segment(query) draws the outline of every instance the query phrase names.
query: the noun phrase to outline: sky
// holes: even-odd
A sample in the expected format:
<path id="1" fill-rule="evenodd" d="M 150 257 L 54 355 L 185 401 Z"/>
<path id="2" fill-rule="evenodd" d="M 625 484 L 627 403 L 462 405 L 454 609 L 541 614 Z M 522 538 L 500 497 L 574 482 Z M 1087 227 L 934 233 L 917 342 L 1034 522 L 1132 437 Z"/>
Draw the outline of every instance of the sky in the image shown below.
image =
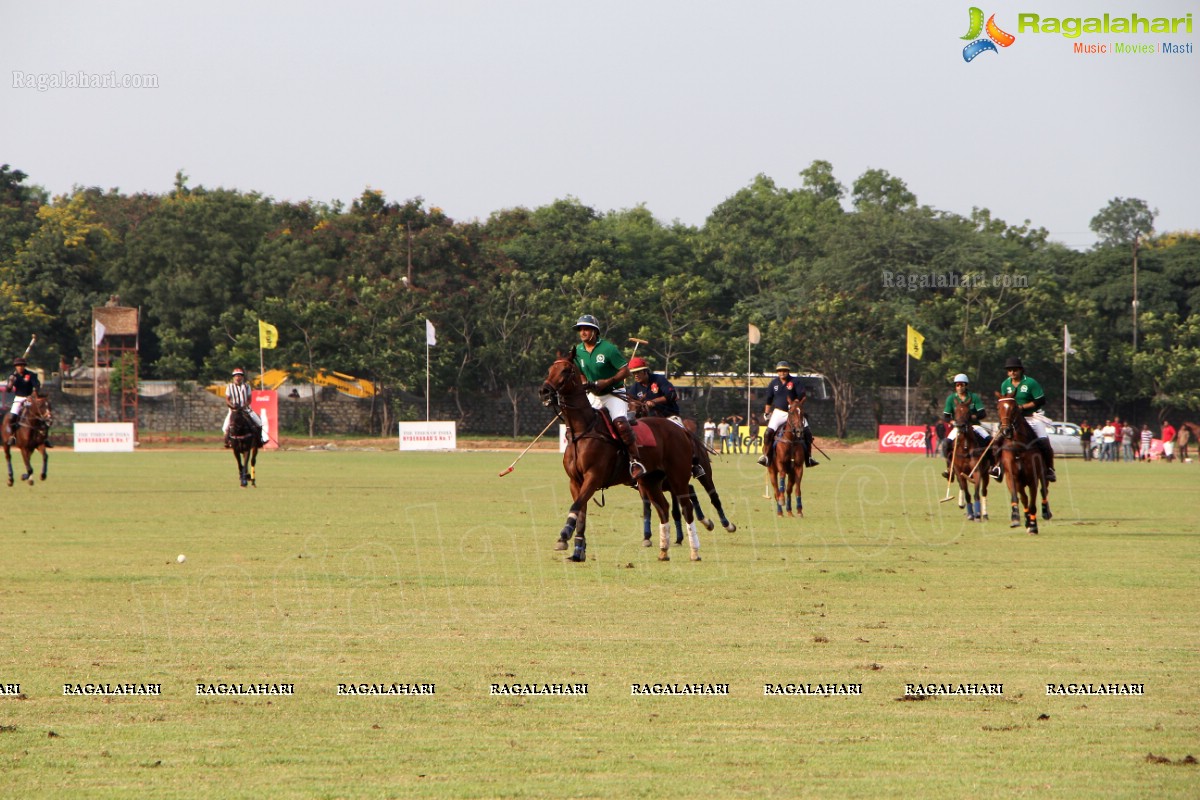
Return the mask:
<path id="1" fill-rule="evenodd" d="M 169 191 L 179 169 L 196 185 L 256 191 L 279 200 L 351 201 L 371 186 L 397 202 L 418 196 L 456 220 L 485 219 L 494 211 L 573 197 L 603 213 L 643 205 L 662 222 L 701 226 L 714 208 L 762 173 L 787 189 L 801 186 L 800 171 L 821 158 L 847 190 L 864 171 L 879 168 L 904 181 L 922 205 L 967 216 L 977 206 L 1010 223 L 1045 227 L 1053 240 L 1081 250 L 1095 243 L 1088 223 L 1113 197 L 1140 198 L 1159 212 L 1155 230 L 1200 230 L 1200 4 L 1169 0 L 1066 2 L 1026 0 L 978 6 L 1016 41 L 965 62 L 970 2 L 713 2 L 709 0 L 461 0 L 369 2 L 23 2 L 0 0 L 0 23 L 9 34 L 0 57 L 0 160 L 57 196 L 79 186 L 157 193 Z M 1099 17 L 1193 17 L 1193 33 L 1064 35 L 1019 30 L 1018 14 L 1048 18 Z M 157 83 L 157 88 L 35 88 L 80 73 Z M 1074 44 L 1163 44 L 1189 45 L 1191 54 L 1075 53 Z"/>

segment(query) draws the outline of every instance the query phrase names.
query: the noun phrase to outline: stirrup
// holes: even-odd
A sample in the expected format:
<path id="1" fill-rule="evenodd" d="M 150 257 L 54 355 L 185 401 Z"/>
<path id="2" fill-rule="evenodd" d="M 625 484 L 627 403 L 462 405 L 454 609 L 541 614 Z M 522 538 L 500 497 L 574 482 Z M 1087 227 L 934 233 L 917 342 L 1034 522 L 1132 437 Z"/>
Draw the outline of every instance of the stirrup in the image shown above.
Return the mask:
<path id="1" fill-rule="evenodd" d="M 769 460 L 767 454 L 764 453 L 757 461 L 758 464 L 765 467 L 769 465 Z"/>
<path id="2" fill-rule="evenodd" d="M 630 476 L 635 480 L 645 474 L 646 470 L 643 464 L 639 461 L 635 459 L 630 459 Z"/>
<path id="3" fill-rule="evenodd" d="M 1003 478 L 1003 474 L 1001 466 L 997 465 L 989 469 L 989 473 L 993 479 L 997 480 L 1001 480 Z"/>
<path id="4" fill-rule="evenodd" d="M 815 467 L 820 465 L 818 461 L 810 457 L 806 459 L 805 466 L 809 468 Z"/>
<path id="5" fill-rule="evenodd" d="M 693 465 L 692 471 L 692 475 L 696 478 L 703 477 L 706 473 L 706 472 L 701 464 L 697 463 Z"/>
<path id="6" fill-rule="evenodd" d="M 1056 476 L 1055 472 L 1053 468 L 1046 468 L 1046 480 L 1049 482 L 1056 482 Z"/>
<path id="7" fill-rule="evenodd" d="M 941 477 L 945 478 L 945 479 L 949 480 L 950 476 L 950 473 L 948 468 L 947 470 L 945 470 L 941 473 Z"/>

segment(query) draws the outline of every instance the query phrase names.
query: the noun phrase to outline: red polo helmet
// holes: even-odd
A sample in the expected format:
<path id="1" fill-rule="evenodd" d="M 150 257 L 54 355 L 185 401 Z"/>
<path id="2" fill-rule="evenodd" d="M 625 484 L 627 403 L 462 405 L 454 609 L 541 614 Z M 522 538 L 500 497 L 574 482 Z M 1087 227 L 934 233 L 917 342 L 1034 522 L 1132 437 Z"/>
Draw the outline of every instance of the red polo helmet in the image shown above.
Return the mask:
<path id="1" fill-rule="evenodd" d="M 640 357 L 634 357 L 629 362 L 628 366 L 631 373 L 650 369 L 646 361 Z"/>

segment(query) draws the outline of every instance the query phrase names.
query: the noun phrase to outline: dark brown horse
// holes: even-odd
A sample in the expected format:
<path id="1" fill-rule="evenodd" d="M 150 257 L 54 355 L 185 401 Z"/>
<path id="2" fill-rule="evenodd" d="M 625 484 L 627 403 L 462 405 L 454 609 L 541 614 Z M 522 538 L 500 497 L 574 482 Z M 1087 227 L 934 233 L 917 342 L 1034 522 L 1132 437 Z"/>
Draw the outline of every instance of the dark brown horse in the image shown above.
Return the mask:
<path id="1" fill-rule="evenodd" d="M 13 486 L 14 480 L 9 440 L 14 436 L 16 440 L 15 446 L 20 450 L 26 471 L 21 475 L 21 481 L 34 485 L 31 455 L 36 450 L 40 452 L 42 459 L 41 480 L 47 480 L 48 456 L 46 450 L 46 442 L 53 417 L 50 400 L 45 394 L 36 393 L 27 400 L 22 409 L 16 429 L 11 430 L 11 414 L 4 413 L 4 420 L 0 428 L 8 470 L 8 486 Z"/>
<path id="2" fill-rule="evenodd" d="M 997 393 L 998 424 L 997 442 L 1003 441 L 1000 450 L 1000 460 L 1010 492 L 1012 511 L 1011 528 L 1021 523 L 1018 514 L 1018 501 L 1023 509 L 1025 528 L 1029 534 L 1038 534 L 1037 513 L 1037 495 L 1040 488 L 1043 517 L 1047 520 L 1052 518 L 1048 500 L 1048 486 L 1044 460 L 1036 441 L 1036 434 L 1018 410 L 1015 399 L 1011 397 L 1002 397 Z"/>
<path id="3" fill-rule="evenodd" d="M 773 447 L 773 456 L 768 466 L 769 474 L 777 510 L 777 516 L 783 517 L 785 503 L 788 517 L 803 516 L 802 494 L 800 488 L 804 471 L 806 454 L 803 437 L 803 408 L 806 398 L 790 401 L 787 420 L 777 433 Z M 792 507 L 793 493 L 795 497 L 795 514 Z"/>
<path id="4" fill-rule="evenodd" d="M 693 459 L 694 466 L 698 466 L 702 474 L 698 479 L 710 497 L 725 529 L 730 532 L 736 532 L 736 525 L 728 520 L 723 510 L 712 476 L 712 467 L 710 454 L 703 442 L 697 435 L 697 423 L 691 419 L 683 419 L 683 426 L 693 438 L 695 451 Z M 714 530 L 715 526 L 714 522 L 706 516 L 693 486 L 690 483 L 688 489 L 697 521 L 708 531 Z M 675 544 L 683 544 L 684 530 L 678 500 L 672 494 L 671 509 L 671 517 L 676 533 Z M 651 546 L 651 513 L 652 505 L 648 497 L 643 496 L 643 534 L 645 547 Z M 696 535 L 691 543 L 694 549 L 699 549 L 699 539 Z M 639 419 L 645 415 L 643 411 L 638 411 Z"/>
<path id="5" fill-rule="evenodd" d="M 993 456 L 987 444 L 974 428 L 971 402 L 959 399 L 956 394 L 953 424 L 956 431 L 951 464 L 952 475 L 958 480 L 960 490 L 958 506 L 967 509 L 967 521 L 987 519 L 987 494 L 990 477 L 988 471 L 993 463 Z"/>
<path id="6" fill-rule="evenodd" d="M 553 362 L 539 393 L 545 406 L 554 408 L 566 424 L 568 442 L 564 458 L 564 468 L 569 478 L 573 502 L 554 549 L 564 550 L 574 535 L 574 550 L 568 560 L 578 562 L 586 561 L 586 520 L 587 504 L 596 492 L 614 485 L 630 485 L 628 456 L 611 431 L 605 415 L 592 408 L 579 373 L 570 359 L 559 358 Z M 659 560 L 669 560 L 669 505 L 663 492 L 663 482 L 678 500 L 690 534 L 695 529 L 688 485 L 692 475 L 693 448 L 691 435 L 672 421 L 660 417 L 641 420 L 636 427 L 645 427 L 653 434 L 654 444 L 639 442 L 640 459 L 646 471 L 635 482 L 643 497 L 649 497 L 660 516 Z M 698 561 L 698 552 L 693 552 L 693 559 Z"/>
<path id="7" fill-rule="evenodd" d="M 244 408 L 232 410 L 229 431 L 231 446 L 237 463 L 241 487 L 252 486 L 256 488 L 256 457 L 261 444 L 262 429 L 257 425 Z"/>

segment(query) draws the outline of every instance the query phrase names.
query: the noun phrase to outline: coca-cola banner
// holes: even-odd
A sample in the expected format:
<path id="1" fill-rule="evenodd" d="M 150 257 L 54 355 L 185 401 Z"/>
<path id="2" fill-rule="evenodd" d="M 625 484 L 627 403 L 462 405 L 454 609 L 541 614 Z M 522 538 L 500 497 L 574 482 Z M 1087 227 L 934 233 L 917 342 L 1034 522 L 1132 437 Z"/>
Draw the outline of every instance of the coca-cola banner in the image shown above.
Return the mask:
<path id="1" fill-rule="evenodd" d="M 878 430 L 879 452 L 892 453 L 917 453 L 924 454 L 925 443 L 924 426 L 879 425 Z"/>

